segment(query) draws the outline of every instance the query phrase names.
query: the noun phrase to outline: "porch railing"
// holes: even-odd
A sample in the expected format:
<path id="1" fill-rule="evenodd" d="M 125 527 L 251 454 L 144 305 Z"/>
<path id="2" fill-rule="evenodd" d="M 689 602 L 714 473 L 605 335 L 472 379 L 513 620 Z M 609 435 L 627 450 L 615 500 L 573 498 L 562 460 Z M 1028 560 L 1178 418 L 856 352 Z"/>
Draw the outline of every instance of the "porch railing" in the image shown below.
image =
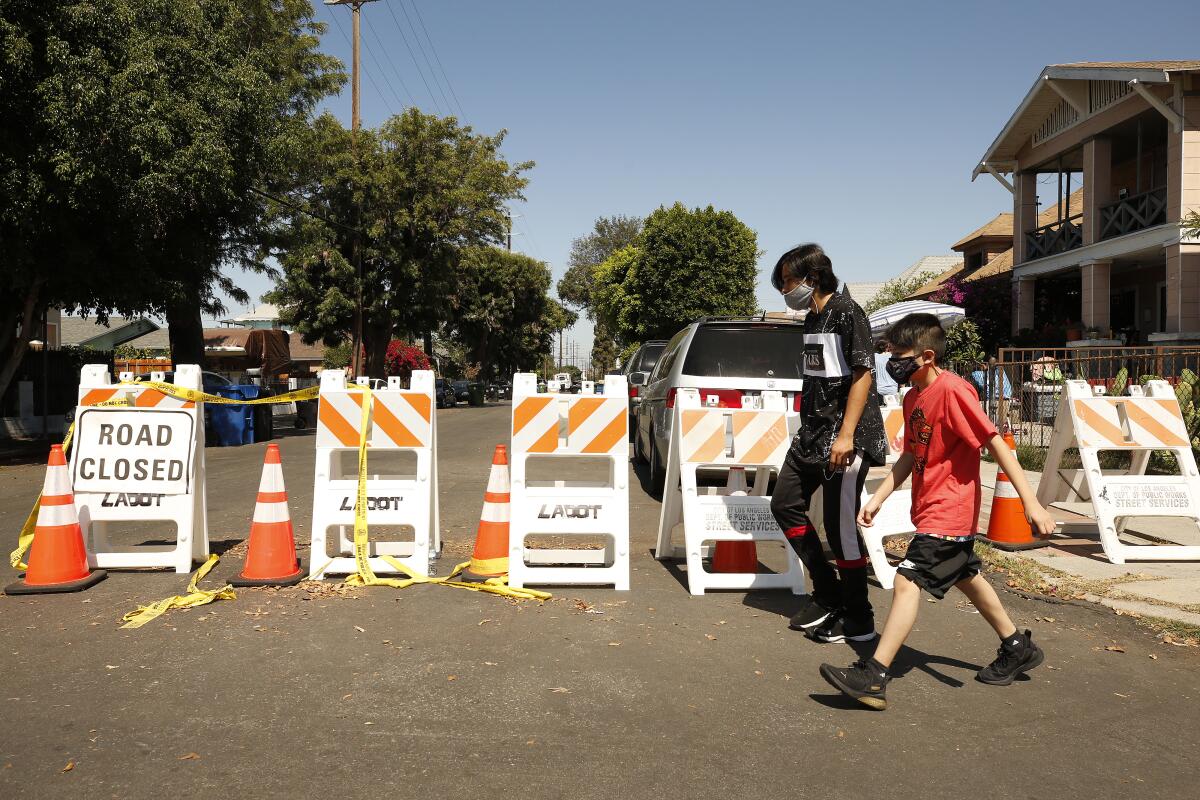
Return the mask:
<path id="1" fill-rule="evenodd" d="M 1083 214 L 1081 213 L 1050 224 L 1039 227 L 1025 233 L 1026 250 L 1025 261 L 1068 251 L 1083 246 L 1083 231 L 1082 226 Z"/>
<path id="2" fill-rule="evenodd" d="M 1128 197 L 1113 203 L 1102 206 L 1100 210 L 1101 228 L 1100 239 L 1108 239 L 1166 223 L 1167 191 L 1166 186 Z"/>

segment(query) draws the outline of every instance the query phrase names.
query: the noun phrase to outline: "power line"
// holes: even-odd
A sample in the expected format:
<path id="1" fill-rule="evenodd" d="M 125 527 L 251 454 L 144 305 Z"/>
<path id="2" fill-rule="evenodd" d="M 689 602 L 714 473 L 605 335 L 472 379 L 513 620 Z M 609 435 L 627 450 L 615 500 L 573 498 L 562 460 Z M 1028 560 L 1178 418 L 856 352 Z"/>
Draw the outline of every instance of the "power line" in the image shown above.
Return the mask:
<path id="1" fill-rule="evenodd" d="M 437 101 L 437 97 L 433 92 L 428 83 L 412 48 L 409 44 L 407 37 L 399 20 L 392 9 L 390 4 L 385 3 L 392 17 L 401 36 L 402 41 L 410 55 L 414 65 L 426 88 L 432 102 L 439 115 L 443 115 L 444 113 Z"/>
<path id="2" fill-rule="evenodd" d="M 441 71 L 446 85 L 450 92 L 460 112 L 465 117 L 465 113 L 440 59 L 440 57 L 429 34 L 418 6 L 414 0 L 412 1 L 413 9 L 415 13 L 436 60 Z"/>
<path id="3" fill-rule="evenodd" d="M 409 101 L 407 105 L 412 106 L 417 106 L 415 99 L 404 82 L 399 70 L 392 59 L 388 54 L 387 49 L 378 33 L 372 28 L 368 26 L 368 31 L 373 34 L 381 52 L 397 78 Z M 403 109 L 405 105 L 397 94 L 397 100 Z M 371 53 L 373 60 L 375 56 Z M 392 92 L 395 94 L 394 87 Z"/>
<path id="4" fill-rule="evenodd" d="M 395 114 L 388 102 L 387 98 L 377 84 L 369 71 L 365 74 L 383 103 L 388 109 L 390 116 Z M 341 25 L 335 14 L 331 14 L 334 23 L 348 44 L 353 48 L 353 44 L 349 36 Z M 373 59 L 374 55 L 369 53 Z"/>
<path id="5" fill-rule="evenodd" d="M 421 41 L 421 38 L 412 22 L 412 19 L 403 0 L 399 0 L 403 12 L 415 39 L 422 56 L 429 69 L 430 74 L 442 95 L 443 100 L 446 102 L 447 108 L 451 106 L 450 102 L 437 77 L 437 75 Z"/>
<path id="6" fill-rule="evenodd" d="M 311 217 L 332 226 L 340 228 L 352 232 L 362 234 L 361 230 L 330 219 L 324 215 L 320 214 L 296 204 L 286 199 L 251 186 L 249 191 L 271 200 L 292 210 Z"/>

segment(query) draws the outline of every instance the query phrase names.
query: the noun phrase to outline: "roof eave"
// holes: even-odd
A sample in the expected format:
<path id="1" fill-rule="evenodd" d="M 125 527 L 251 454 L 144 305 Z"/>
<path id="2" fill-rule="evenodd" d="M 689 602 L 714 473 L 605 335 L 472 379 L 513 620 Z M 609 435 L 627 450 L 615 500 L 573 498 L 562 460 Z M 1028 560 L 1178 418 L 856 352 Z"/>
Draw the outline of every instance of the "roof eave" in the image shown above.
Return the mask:
<path id="1" fill-rule="evenodd" d="M 1124 68 L 1120 69 L 1076 67 L 1049 66 L 1044 69 L 1003 128 L 991 144 L 972 173 L 971 180 L 977 179 L 989 166 L 999 172 L 1010 173 L 1015 167 L 1015 161 L 995 158 L 995 154 L 1025 112 L 1041 92 L 1049 90 L 1046 86 L 1046 80 L 1112 80 L 1128 82 L 1134 80 L 1145 83 L 1169 83 L 1171 77 L 1166 70 L 1155 68 Z"/>

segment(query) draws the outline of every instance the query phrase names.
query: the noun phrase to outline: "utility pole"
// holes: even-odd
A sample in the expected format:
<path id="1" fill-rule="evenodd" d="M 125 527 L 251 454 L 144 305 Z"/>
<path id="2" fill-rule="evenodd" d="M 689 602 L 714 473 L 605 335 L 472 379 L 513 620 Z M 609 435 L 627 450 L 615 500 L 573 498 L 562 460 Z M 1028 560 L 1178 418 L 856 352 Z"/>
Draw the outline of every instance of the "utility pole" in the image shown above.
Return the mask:
<path id="1" fill-rule="evenodd" d="M 352 9 L 352 143 L 357 157 L 357 133 L 361 125 L 360 108 L 360 52 L 361 6 L 374 0 L 324 0 L 324 4 L 328 6 L 350 5 Z M 363 340 L 363 319 L 364 315 L 361 229 L 361 207 L 357 216 L 354 250 L 357 278 L 357 292 L 355 318 L 355 326 L 352 350 L 352 377 L 363 374 L 362 354 Z"/>
<path id="2" fill-rule="evenodd" d="M 511 214 L 506 214 L 507 226 L 507 236 L 506 234 L 507 251 L 511 253 L 512 249 L 512 222 L 513 220 Z"/>

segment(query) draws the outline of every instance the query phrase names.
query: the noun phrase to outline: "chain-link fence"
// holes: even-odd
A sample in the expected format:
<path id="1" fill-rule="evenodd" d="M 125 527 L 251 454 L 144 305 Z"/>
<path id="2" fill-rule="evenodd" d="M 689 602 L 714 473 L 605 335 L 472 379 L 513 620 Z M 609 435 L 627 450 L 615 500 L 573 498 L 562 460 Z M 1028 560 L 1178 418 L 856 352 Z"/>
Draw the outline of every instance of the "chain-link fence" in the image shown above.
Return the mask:
<path id="1" fill-rule="evenodd" d="M 1190 427 L 1200 420 L 1193 412 L 1200 373 L 1200 347 L 1106 347 L 1069 348 L 1002 348 L 997 358 L 978 364 L 953 364 L 952 369 L 976 387 L 986 412 L 1000 430 L 1012 431 L 1021 461 L 1029 467 L 1036 467 L 1044 459 L 1057 419 L 1065 383 L 1069 380 L 1084 380 L 1109 395 L 1126 395 L 1130 385 L 1142 385 L 1151 379 L 1162 379 L 1177 388 Z M 1105 453 L 1105 467 L 1121 468 L 1128 459 L 1128 453 Z M 1069 453 L 1062 467 L 1074 467 L 1077 454 Z"/>

